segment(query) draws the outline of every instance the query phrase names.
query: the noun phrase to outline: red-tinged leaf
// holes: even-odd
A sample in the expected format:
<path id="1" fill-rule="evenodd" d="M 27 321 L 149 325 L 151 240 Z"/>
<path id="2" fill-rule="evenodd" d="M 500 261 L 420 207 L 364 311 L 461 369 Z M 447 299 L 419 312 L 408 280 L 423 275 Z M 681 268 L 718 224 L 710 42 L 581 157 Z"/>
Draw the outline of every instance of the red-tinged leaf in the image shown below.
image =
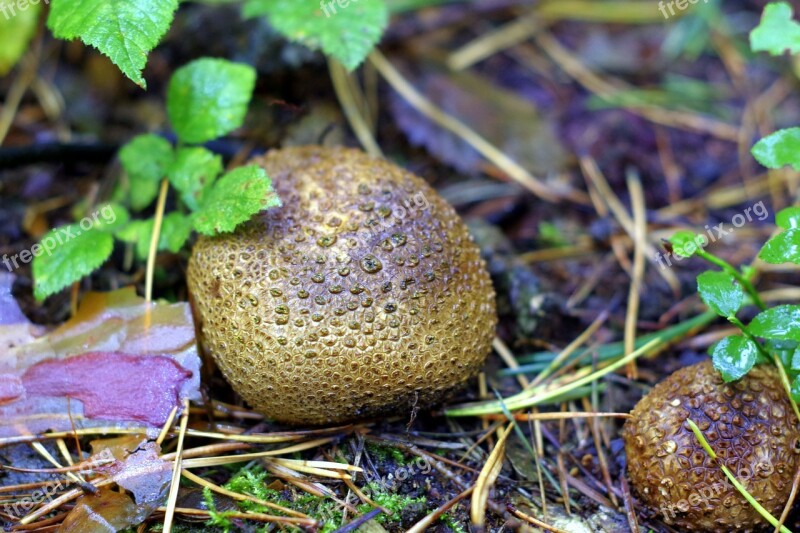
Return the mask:
<path id="1" fill-rule="evenodd" d="M 0 374 L 0 405 L 16 400 L 24 396 L 25 389 L 21 379 L 15 375 L 7 374 Z"/>
<path id="2" fill-rule="evenodd" d="M 199 363 L 194 335 L 194 326 L 188 304 L 146 304 L 132 288 L 106 293 L 88 293 L 73 318 L 49 334 L 8 350 L 0 359 L 0 437 L 17 436 L 25 432 L 38 433 L 48 430 L 64 431 L 72 428 L 70 416 L 78 428 L 115 424 L 122 427 L 157 427 L 162 425 L 173 407 L 180 407 L 185 399 L 199 399 Z"/>
<path id="3" fill-rule="evenodd" d="M 180 404 L 180 389 L 192 374 L 169 357 L 132 355 L 116 352 L 92 352 L 57 360 L 51 359 L 40 362 L 26 370 L 21 379 L 25 394 L 29 396 L 65 396 L 83 402 L 84 414 L 88 418 L 118 421 L 139 421 L 155 427 L 162 426 L 166 421 L 173 407 Z"/>

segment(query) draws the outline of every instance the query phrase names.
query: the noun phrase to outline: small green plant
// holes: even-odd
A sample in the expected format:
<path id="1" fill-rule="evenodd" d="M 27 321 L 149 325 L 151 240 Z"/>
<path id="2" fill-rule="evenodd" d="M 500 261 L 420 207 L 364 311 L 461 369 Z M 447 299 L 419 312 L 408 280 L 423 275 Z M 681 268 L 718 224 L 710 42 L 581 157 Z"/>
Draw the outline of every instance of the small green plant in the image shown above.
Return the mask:
<path id="1" fill-rule="evenodd" d="M 90 228 L 86 221 L 55 229 L 44 236 L 40 246 L 48 251 L 33 258 L 34 293 L 41 300 L 89 274 L 105 262 L 112 253 L 114 239 L 133 245 L 140 260 L 149 257 L 156 223 L 161 223 L 155 249 L 177 252 L 183 247 L 193 230 L 206 235 L 230 231 L 259 211 L 281 204 L 265 171 L 256 165 L 246 165 L 224 173 L 221 157 L 199 145 L 231 132 L 242 124 L 252 95 L 256 74 L 251 67 L 219 59 L 202 58 L 178 69 L 170 80 L 167 97 L 167 114 L 178 140 L 177 147 L 162 137 L 151 134 L 137 136 L 121 149 L 119 155 L 127 177 L 114 193 L 114 202 L 103 206 L 111 216 L 101 219 L 95 215 Z M 160 218 L 169 184 L 177 194 L 177 209 Z M 159 197 L 155 216 L 133 219 L 123 204 L 133 212 L 142 212 Z"/>
<path id="2" fill-rule="evenodd" d="M 742 378 L 758 362 L 774 362 L 785 367 L 791 379 L 794 400 L 800 400 L 800 382 L 800 326 L 800 305 L 784 305 L 768 308 L 751 282 L 755 272 L 749 265 L 737 269 L 729 263 L 704 249 L 705 239 L 688 231 L 680 231 L 671 237 L 670 244 L 673 253 L 682 257 L 698 256 L 721 269 L 702 272 L 697 278 L 697 290 L 705 304 L 713 311 L 739 328 L 741 335 L 728 336 L 713 345 L 710 350 L 714 365 L 726 382 Z M 778 225 L 784 230 L 768 241 L 760 251 L 759 258 L 771 264 L 791 263 L 800 264 L 797 245 L 800 238 L 800 207 L 790 207 L 779 212 L 776 217 Z M 737 316 L 746 302 L 745 297 L 761 311 L 748 325 Z"/>
<path id="3" fill-rule="evenodd" d="M 45 4 L 51 5 L 46 24 L 55 37 L 68 40 L 79 39 L 107 56 L 131 81 L 146 89 L 146 82 L 142 74 L 149 54 L 158 44 L 170 28 L 179 5 L 179 0 L 127 0 L 123 2 L 109 2 L 105 0 L 0 0 L 0 75 L 4 75 L 21 57 L 35 32 L 38 18 Z M 385 0 L 243 0 L 243 14 L 247 17 L 266 16 L 274 28 L 288 38 L 334 57 L 351 71 L 359 65 L 379 40 L 388 21 L 388 8 Z"/>
<path id="4" fill-rule="evenodd" d="M 683 257 L 698 256 L 721 269 L 704 272 L 697 277 L 698 293 L 710 309 L 739 328 L 741 335 L 729 336 L 712 345 L 710 352 L 714 365 L 726 382 L 740 379 L 758 362 L 772 361 L 784 369 L 791 381 L 791 397 L 800 402 L 800 305 L 782 305 L 768 309 L 751 282 L 756 271 L 748 266 L 737 269 L 722 259 L 706 251 L 699 237 L 688 231 L 680 231 L 669 240 L 673 253 Z M 766 51 L 774 55 L 782 55 L 787 49 L 793 53 L 800 51 L 800 25 L 792 19 L 792 7 L 784 1 L 766 5 L 760 24 L 751 32 L 750 39 L 752 51 Z M 789 207 L 776 214 L 776 224 L 783 230 L 767 242 L 757 256 L 769 264 L 800 263 L 800 207 Z M 774 169 L 789 165 L 800 171 L 800 128 L 791 128 L 778 131 L 756 143 L 752 150 L 754 157 L 766 167 Z M 749 296 L 749 303 L 757 306 L 761 312 L 747 325 L 736 316 L 745 303 L 745 295 Z"/>
<path id="5" fill-rule="evenodd" d="M 750 34 L 750 41 L 751 49 L 755 52 L 767 52 L 775 56 L 781 56 L 787 51 L 793 54 L 800 53 L 800 23 L 792 19 L 793 13 L 791 5 L 785 2 L 777 2 L 766 5 L 760 23 Z M 800 128 L 793 127 L 777 131 L 759 141 L 752 149 L 753 156 L 763 165 L 772 169 L 777 169 L 788 165 L 796 170 L 800 170 Z"/>
<path id="6" fill-rule="evenodd" d="M 755 272 L 749 265 L 737 269 L 722 259 L 706 251 L 697 236 L 687 231 L 680 231 L 669 240 L 674 253 L 686 258 L 695 255 L 720 268 L 720 270 L 704 272 L 697 277 L 698 293 L 710 309 L 739 328 L 741 335 L 728 336 L 713 345 L 710 350 L 714 365 L 726 382 L 740 379 L 758 362 L 773 362 L 784 370 L 791 384 L 790 393 L 795 402 L 800 400 L 800 305 L 782 305 L 768 308 L 751 282 Z M 784 1 L 766 5 L 759 25 L 749 34 L 752 51 L 766 51 L 774 55 L 780 55 L 787 51 L 794 53 L 800 52 L 800 25 L 792 19 L 792 7 Z M 777 212 L 776 225 L 783 230 L 773 237 L 763 246 L 757 257 L 770 264 L 800 263 L 800 207 L 790 207 Z M 774 133 L 756 143 L 752 150 L 754 157 L 767 168 L 776 169 L 789 165 L 800 171 L 800 128 L 789 128 Z M 736 316 L 745 304 L 745 294 L 760 311 L 748 325 Z"/>

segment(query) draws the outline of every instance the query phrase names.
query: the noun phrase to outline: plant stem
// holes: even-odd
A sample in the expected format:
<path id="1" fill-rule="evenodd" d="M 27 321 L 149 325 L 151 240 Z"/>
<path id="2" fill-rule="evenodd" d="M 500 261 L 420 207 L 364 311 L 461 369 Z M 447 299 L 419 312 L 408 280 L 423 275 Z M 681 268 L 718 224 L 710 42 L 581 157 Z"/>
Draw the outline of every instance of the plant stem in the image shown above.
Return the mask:
<path id="1" fill-rule="evenodd" d="M 725 475 L 748 502 L 760 515 L 774 527 L 780 527 L 780 533 L 792 533 L 789 529 L 784 526 L 753 498 L 742 484 L 737 480 L 726 466 L 718 462 L 718 465 Z M 700 429 L 691 419 L 687 419 L 686 421 L 700 444 L 711 458 L 717 461 L 717 456 L 703 435 Z"/>
<path id="2" fill-rule="evenodd" d="M 148 304 L 152 301 L 152 294 L 154 271 L 158 245 L 160 238 L 161 227 L 164 215 L 165 204 L 168 190 L 169 181 L 165 177 L 161 183 L 160 190 L 155 213 L 147 263 L 145 289 L 145 299 Z"/>
<path id="3" fill-rule="evenodd" d="M 742 286 L 751 298 L 754 304 L 758 306 L 762 311 L 766 309 L 766 306 L 749 278 L 745 276 L 738 270 L 729 263 L 718 257 L 702 249 L 698 249 L 696 253 L 698 256 L 713 264 L 718 266 L 724 271 L 733 276 Z"/>

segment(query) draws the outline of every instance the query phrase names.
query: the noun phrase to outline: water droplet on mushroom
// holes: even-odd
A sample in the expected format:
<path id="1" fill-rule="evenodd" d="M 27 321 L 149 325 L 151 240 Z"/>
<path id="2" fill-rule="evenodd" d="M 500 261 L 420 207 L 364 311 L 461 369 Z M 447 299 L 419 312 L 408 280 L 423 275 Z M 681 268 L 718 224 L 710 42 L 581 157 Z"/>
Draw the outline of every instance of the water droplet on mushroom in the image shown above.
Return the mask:
<path id="1" fill-rule="evenodd" d="M 391 237 L 392 242 L 397 246 L 402 246 L 406 244 L 407 240 L 407 238 L 405 234 L 401 233 L 394 233 Z"/>
<path id="2" fill-rule="evenodd" d="M 378 258 L 371 254 L 365 256 L 361 259 L 360 264 L 361 268 L 366 272 L 372 274 L 379 272 L 383 267 L 382 263 Z"/>
<path id="3" fill-rule="evenodd" d="M 330 247 L 335 243 L 337 239 L 336 235 L 326 235 L 318 238 L 316 243 L 321 247 Z"/>

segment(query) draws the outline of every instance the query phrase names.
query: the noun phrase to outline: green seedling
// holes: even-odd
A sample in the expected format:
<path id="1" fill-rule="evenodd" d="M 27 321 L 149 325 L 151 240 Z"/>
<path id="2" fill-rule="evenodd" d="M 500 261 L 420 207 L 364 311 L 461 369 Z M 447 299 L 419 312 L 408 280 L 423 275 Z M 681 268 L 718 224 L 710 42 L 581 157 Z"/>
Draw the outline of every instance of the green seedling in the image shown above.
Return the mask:
<path id="1" fill-rule="evenodd" d="M 727 262 L 705 250 L 695 235 L 687 231 L 680 231 L 669 240 L 673 252 L 683 257 L 697 256 L 721 269 L 704 272 L 697 277 L 698 292 L 710 310 L 725 318 L 739 329 L 741 334 L 726 337 L 713 345 L 710 351 L 714 365 L 726 382 L 742 378 L 757 362 L 774 362 L 781 370 L 783 377 L 791 382 L 790 390 L 793 401 L 800 401 L 800 321 L 800 305 L 783 305 L 767 308 L 752 282 L 756 270 L 748 266 L 737 269 Z M 760 24 L 750 33 L 750 42 L 753 52 L 766 51 L 773 55 L 781 55 L 787 51 L 794 53 L 800 52 L 800 24 L 793 20 L 792 6 L 785 2 L 774 2 L 765 7 Z M 776 224 L 781 230 L 764 245 L 757 256 L 769 264 L 800 263 L 800 207 L 789 207 L 776 214 Z M 767 168 L 777 169 L 788 165 L 800 171 L 800 128 L 790 128 L 775 132 L 756 143 L 752 150 L 753 156 Z M 749 324 L 745 324 L 737 315 L 746 302 L 757 306 L 760 312 Z"/>
<path id="2" fill-rule="evenodd" d="M 265 171 L 257 165 L 246 165 L 224 173 L 221 157 L 199 145 L 231 132 L 243 123 L 255 83 L 255 72 L 251 67 L 219 59 L 201 58 L 177 70 L 170 81 L 166 103 L 168 117 L 178 140 L 177 147 L 162 137 L 151 134 L 136 136 L 120 150 L 119 157 L 125 172 L 125 177 L 114 193 L 114 202 L 103 206 L 89 228 L 87 219 L 63 228 L 57 228 L 46 234 L 39 245 L 48 250 L 33 258 L 34 293 L 40 300 L 87 276 L 106 261 L 112 253 L 115 239 L 132 245 L 140 259 L 148 258 L 150 268 L 157 250 L 181 251 L 193 231 L 208 235 L 231 231 L 259 211 L 280 205 L 280 201 Z M 177 195 L 177 209 L 164 216 L 164 207 L 169 185 Z M 157 197 L 158 201 L 154 216 L 147 218 L 132 218 L 125 204 L 136 214 L 151 206 Z M 148 296 L 151 291 L 152 269 L 148 268 Z M 49 246 L 57 240 L 58 246 Z"/>
<path id="3" fill-rule="evenodd" d="M 713 345 L 710 350 L 713 363 L 726 382 L 741 379 L 758 362 L 772 362 L 785 369 L 792 382 L 791 390 L 800 392 L 800 351 L 800 329 L 797 325 L 800 318 L 800 305 L 781 305 L 768 308 L 752 283 L 756 270 L 749 266 L 737 269 L 724 260 L 702 248 L 696 241 L 697 237 L 689 231 L 679 231 L 669 241 L 673 253 L 685 257 L 697 256 L 721 269 L 702 272 L 697 278 L 697 289 L 701 298 L 711 311 L 726 319 L 740 330 L 740 334 L 726 337 Z M 777 214 L 777 222 L 782 231 L 770 239 L 762 248 L 758 255 L 760 259 L 770 264 L 798 263 L 797 238 L 795 234 L 800 223 L 800 208 L 790 206 Z M 737 316 L 746 304 L 755 305 L 760 311 L 748 325 Z M 793 392 L 794 401 L 800 400 L 800 396 Z"/>
<path id="4" fill-rule="evenodd" d="M 767 52 L 774 56 L 781 56 L 788 51 L 792 54 L 800 53 L 800 23 L 794 20 L 792 6 L 786 2 L 775 2 L 767 5 L 764 9 L 760 23 L 750 34 L 750 47 L 755 52 Z M 800 170 L 800 128 L 794 127 L 780 130 L 760 140 L 752 149 L 753 156 L 764 166 L 773 169 L 790 166 L 796 170 Z"/>

